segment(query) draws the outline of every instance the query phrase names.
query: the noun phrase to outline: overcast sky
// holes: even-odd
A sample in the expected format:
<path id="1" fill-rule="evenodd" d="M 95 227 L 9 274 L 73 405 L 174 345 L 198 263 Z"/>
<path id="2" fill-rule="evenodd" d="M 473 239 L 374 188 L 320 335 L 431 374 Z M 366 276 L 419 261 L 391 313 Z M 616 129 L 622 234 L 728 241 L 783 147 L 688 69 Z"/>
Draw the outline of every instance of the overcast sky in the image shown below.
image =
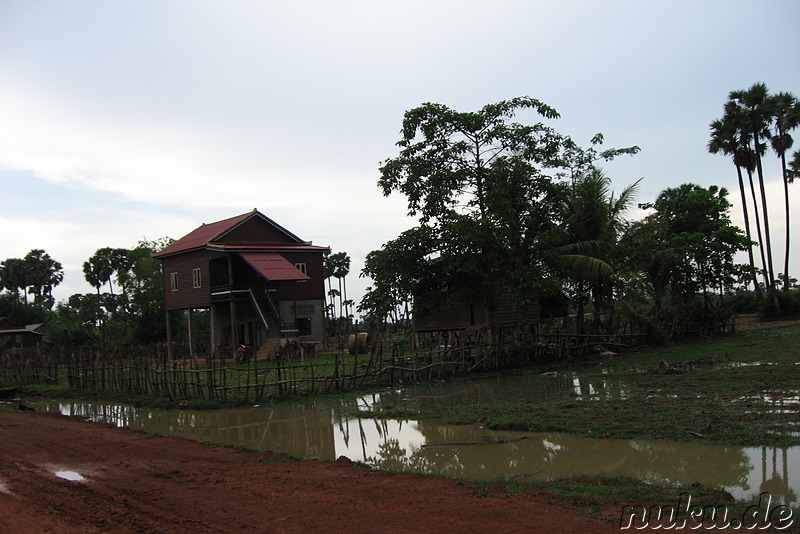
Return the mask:
<path id="1" fill-rule="evenodd" d="M 357 278 L 365 255 L 411 226 L 402 196 L 383 197 L 376 185 L 381 161 L 396 156 L 403 112 L 426 102 L 438 102 L 462 111 L 476 111 L 486 104 L 524 95 L 544 101 L 562 114 L 551 126 L 586 146 L 594 133 L 604 132 L 607 147 L 640 145 L 641 154 L 604 165 L 617 191 L 643 177 L 639 202 L 651 201 L 661 190 L 688 182 L 729 187 L 733 203 L 738 197 L 735 168 L 727 157 L 707 154 L 708 124 L 720 116 L 729 92 L 763 81 L 772 92 L 788 91 L 800 96 L 800 4 L 797 0 L 575 1 L 281 1 L 185 0 L 87 1 L 1 0 L 0 13 L 0 259 L 23 256 L 32 248 L 43 248 L 64 266 L 65 278 L 54 294 L 61 301 L 73 293 L 93 291 L 83 279 L 81 264 L 101 246 L 132 248 L 142 238 L 181 237 L 200 225 L 258 209 L 300 237 L 351 255 L 350 295 L 359 298 L 368 282 Z M 776 264 L 783 265 L 780 169 L 771 155 L 766 166 L 768 194 L 776 198 L 771 216 Z M 794 185 L 792 275 L 800 276 L 800 190 Z M 731 214 L 736 223 L 743 219 L 737 203 Z"/>

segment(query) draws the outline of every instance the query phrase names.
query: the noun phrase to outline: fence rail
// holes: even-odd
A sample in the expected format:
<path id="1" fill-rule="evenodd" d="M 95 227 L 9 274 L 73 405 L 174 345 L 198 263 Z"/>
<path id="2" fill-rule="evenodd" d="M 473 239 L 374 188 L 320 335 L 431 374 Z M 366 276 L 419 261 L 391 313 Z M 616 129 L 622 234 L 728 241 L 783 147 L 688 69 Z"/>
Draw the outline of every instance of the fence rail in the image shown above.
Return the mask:
<path id="1" fill-rule="evenodd" d="M 0 353 L 0 383 L 11 385 L 40 384 L 61 384 L 85 390 L 118 394 L 155 396 L 178 401 L 208 400 L 229 403 L 244 403 L 294 396 L 416 383 L 460 375 L 519 367 L 530 363 L 582 358 L 597 353 L 598 348 L 617 351 L 649 344 L 652 336 L 626 328 L 614 334 L 578 333 L 544 325 L 530 327 L 499 329 L 478 329 L 417 334 L 411 339 L 396 340 L 385 336 L 371 336 L 375 342 L 366 354 L 351 354 L 345 350 L 344 340 L 340 340 L 340 350 L 305 358 L 299 350 L 291 346 L 273 359 L 261 359 L 239 364 L 226 357 L 167 360 L 166 345 L 146 347 L 119 347 L 110 354 L 91 349 L 66 349 L 57 347 L 11 350 Z M 680 325 L 687 333 L 706 335 L 733 330 L 733 322 L 710 327 L 697 324 Z"/>

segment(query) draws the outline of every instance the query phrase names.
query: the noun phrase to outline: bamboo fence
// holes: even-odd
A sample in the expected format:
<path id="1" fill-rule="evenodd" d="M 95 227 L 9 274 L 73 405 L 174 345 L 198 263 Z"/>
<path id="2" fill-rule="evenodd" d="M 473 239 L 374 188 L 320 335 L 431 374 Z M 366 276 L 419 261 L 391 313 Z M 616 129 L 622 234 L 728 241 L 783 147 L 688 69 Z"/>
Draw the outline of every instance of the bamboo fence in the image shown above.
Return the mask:
<path id="1" fill-rule="evenodd" d="M 542 324 L 516 328 L 494 329 L 480 328 L 419 334 L 401 340 L 379 335 L 371 336 L 375 341 L 366 353 L 351 354 L 344 350 L 345 343 L 340 342 L 338 351 L 305 357 L 292 345 L 270 359 L 252 359 L 244 364 L 225 357 L 192 358 L 168 361 L 166 345 L 143 347 L 120 346 L 110 353 L 85 348 L 67 349 L 58 347 L 8 350 L 0 354 L 0 383 L 11 385 L 36 384 L 58 384 L 96 392 L 157 397 L 178 401 L 210 401 L 235 404 L 257 403 L 264 400 L 416 383 L 475 373 L 520 367 L 531 363 L 580 359 L 604 349 L 617 351 L 650 344 L 651 336 L 626 327 L 613 334 L 579 333 L 569 328 Z M 703 335 L 703 325 L 687 324 L 674 327 L 696 335 Z M 723 325 L 722 330 L 733 330 L 733 325 Z"/>

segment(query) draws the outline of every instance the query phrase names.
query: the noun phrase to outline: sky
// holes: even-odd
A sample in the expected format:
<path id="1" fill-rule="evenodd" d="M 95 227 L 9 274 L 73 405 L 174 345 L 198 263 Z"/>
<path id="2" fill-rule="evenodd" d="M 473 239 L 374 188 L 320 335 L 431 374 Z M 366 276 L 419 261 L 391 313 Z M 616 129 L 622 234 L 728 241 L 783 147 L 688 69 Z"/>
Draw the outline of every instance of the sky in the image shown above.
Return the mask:
<path id="1" fill-rule="evenodd" d="M 602 166 L 618 191 L 642 178 L 637 202 L 650 202 L 664 189 L 688 182 L 729 188 L 733 222 L 742 224 L 735 167 L 726 156 L 707 154 L 709 122 L 721 117 L 729 93 L 763 81 L 772 92 L 788 91 L 800 96 L 800 4 L 797 0 L 553 1 L 496 0 L 492 2 L 417 0 L 270 1 L 218 0 L 57 1 L 1 0 L 0 5 L 0 262 L 40 247 L 64 265 L 65 280 L 53 292 L 57 300 L 93 290 L 83 279 L 82 264 L 100 247 L 133 248 L 141 239 L 179 238 L 201 225 L 257 209 L 300 237 L 349 254 L 348 297 L 359 299 L 370 281 L 359 277 L 365 255 L 414 225 L 401 195 L 383 196 L 377 186 L 381 162 L 397 155 L 403 113 L 426 102 L 437 102 L 460 111 L 477 111 L 486 104 L 521 96 L 534 97 L 557 109 L 562 117 L 548 124 L 587 147 L 594 133 L 603 132 L 607 147 L 640 146 L 641 153 Z M 784 265 L 782 187 L 777 157 L 769 156 L 765 164 L 767 194 L 774 199 L 770 217 L 776 265 Z M 800 190 L 792 191 L 792 275 L 800 278 Z M 539 122 L 539 117 L 522 113 L 519 122 Z"/>

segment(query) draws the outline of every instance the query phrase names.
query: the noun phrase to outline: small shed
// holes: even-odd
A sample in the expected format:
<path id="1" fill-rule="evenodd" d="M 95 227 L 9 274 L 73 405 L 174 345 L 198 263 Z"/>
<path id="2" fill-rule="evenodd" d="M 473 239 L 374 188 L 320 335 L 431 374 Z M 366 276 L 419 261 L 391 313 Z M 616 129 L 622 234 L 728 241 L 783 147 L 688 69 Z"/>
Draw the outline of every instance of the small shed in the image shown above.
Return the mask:
<path id="1" fill-rule="evenodd" d="M 541 317 L 541 306 L 539 302 L 535 301 L 526 306 L 516 305 L 511 294 L 506 293 L 495 297 L 492 302 L 488 304 L 477 300 L 469 302 L 457 303 L 439 300 L 436 304 L 431 303 L 421 308 L 415 306 L 414 315 L 414 329 L 419 332 L 431 331 L 460 330 L 474 326 L 491 325 L 497 327 L 508 327 L 539 322 Z M 415 301 L 420 302 L 420 296 Z"/>
<path id="2" fill-rule="evenodd" d="M 21 325 L 10 319 L 5 317 L 0 317 L 0 351 L 10 348 L 23 348 L 36 346 L 45 339 L 44 325 L 40 323 L 25 325 Z"/>

